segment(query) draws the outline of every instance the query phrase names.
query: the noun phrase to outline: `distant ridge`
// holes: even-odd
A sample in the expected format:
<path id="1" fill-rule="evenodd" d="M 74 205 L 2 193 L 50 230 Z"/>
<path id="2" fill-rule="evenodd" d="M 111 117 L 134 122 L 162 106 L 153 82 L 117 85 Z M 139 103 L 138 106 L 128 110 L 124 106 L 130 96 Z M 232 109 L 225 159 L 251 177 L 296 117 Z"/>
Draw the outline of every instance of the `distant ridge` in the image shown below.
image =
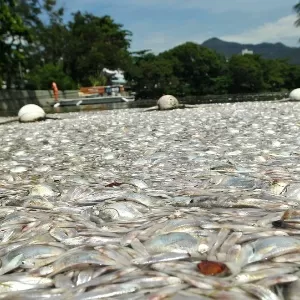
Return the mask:
<path id="1" fill-rule="evenodd" d="M 214 37 L 209 39 L 201 44 L 206 47 L 214 50 L 219 53 L 224 55 L 228 58 L 235 54 L 239 54 L 245 49 L 252 50 L 256 54 L 258 54 L 267 59 L 288 59 L 290 63 L 295 64 L 300 64 L 300 48 L 296 47 L 291 47 L 287 46 L 280 42 L 276 43 L 271 43 L 249 44 L 242 44 L 234 42 L 228 42 Z"/>

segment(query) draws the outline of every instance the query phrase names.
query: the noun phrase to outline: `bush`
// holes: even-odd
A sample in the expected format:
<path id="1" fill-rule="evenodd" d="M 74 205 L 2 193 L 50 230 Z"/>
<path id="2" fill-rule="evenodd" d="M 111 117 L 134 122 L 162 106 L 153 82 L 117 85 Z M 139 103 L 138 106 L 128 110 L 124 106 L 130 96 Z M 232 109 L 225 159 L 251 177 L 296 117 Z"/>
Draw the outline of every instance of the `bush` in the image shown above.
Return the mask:
<path id="1" fill-rule="evenodd" d="M 32 70 L 32 72 L 27 75 L 27 81 L 26 88 L 31 89 L 41 89 L 39 90 L 47 89 L 51 89 L 52 82 L 56 82 L 57 86 L 59 90 L 68 90 L 77 89 L 77 85 L 72 79 L 72 78 L 65 74 L 61 66 L 59 66 L 52 64 L 45 64 L 44 66 L 40 66 Z"/>

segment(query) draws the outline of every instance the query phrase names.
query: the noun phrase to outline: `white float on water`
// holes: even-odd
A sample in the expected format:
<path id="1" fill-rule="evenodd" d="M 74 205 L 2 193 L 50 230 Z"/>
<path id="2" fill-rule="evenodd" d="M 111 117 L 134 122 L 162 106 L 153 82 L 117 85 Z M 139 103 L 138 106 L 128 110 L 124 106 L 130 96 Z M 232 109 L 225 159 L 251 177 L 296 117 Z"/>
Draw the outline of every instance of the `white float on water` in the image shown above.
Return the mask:
<path id="1" fill-rule="evenodd" d="M 46 114 L 44 110 L 39 106 L 34 104 L 27 104 L 20 109 L 18 113 L 18 118 L 20 122 L 33 122 L 41 120 L 43 120 L 46 118 Z"/>
<path id="2" fill-rule="evenodd" d="M 10 118 L 9 119 L 2 122 L 0 122 L 0 125 L 18 121 L 22 123 L 40 121 L 48 119 L 54 119 L 56 120 L 61 118 L 47 116 L 45 112 L 40 106 L 33 104 L 28 104 L 26 105 L 25 105 L 20 109 L 18 113 L 18 117 Z"/>
<path id="3" fill-rule="evenodd" d="M 289 95 L 289 99 L 292 100 L 300 101 L 300 88 L 299 88 L 292 90 L 290 94 Z"/>
<path id="4" fill-rule="evenodd" d="M 168 110 L 182 108 L 194 108 L 199 107 L 196 105 L 180 104 L 176 97 L 175 97 L 171 95 L 164 95 L 158 99 L 157 104 L 157 105 L 146 109 L 145 111 L 160 110 Z"/>
<path id="5" fill-rule="evenodd" d="M 174 96 L 170 95 L 165 95 L 161 97 L 160 97 L 157 102 L 157 105 L 160 110 L 164 110 L 173 109 L 179 107 L 179 101 Z"/>

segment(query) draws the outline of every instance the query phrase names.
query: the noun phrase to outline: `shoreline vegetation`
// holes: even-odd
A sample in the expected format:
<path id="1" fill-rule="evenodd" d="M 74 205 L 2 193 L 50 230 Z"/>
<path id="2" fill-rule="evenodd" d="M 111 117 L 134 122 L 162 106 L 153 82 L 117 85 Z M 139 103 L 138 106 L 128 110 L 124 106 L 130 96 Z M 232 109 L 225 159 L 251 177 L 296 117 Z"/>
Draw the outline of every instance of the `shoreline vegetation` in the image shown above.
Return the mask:
<path id="1" fill-rule="evenodd" d="M 5 89 L 45 90 L 51 88 L 51 83 L 55 81 L 60 90 L 67 90 L 78 89 L 83 86 L 101 85 L 103 80 L 101 70 L 105 67 L 112 69 L 123 69 L 128 83 L 128 87 L 135 92 L 137 99 L 151 99 L 158 98 L 163 94 L 173 94 L 177 97 L 211 95 L 275 92 L 287 92 L 300 86 L 300 65 L 289 64 L 288 59 L 266 59 L 256 54 L 237 55 L 227 58 L 210 49 L 193 42 L 187 42 L 158 54 L 153 53 L 147 49 L 135 52 L 130 52 L 130 45 L 133 34 L 109 16 L 98 16 L 88 13 L 78 11 L 72 14 L 71 20 L 66 23 L 64 8 L 58 6 L 56 0 L 30 0 L 26 1 L 16 0 L 12 1 L 1 0 L 0 18 L 4 20 L 0 35 L 1 52 L 0 61 L 0 88 Z"/>

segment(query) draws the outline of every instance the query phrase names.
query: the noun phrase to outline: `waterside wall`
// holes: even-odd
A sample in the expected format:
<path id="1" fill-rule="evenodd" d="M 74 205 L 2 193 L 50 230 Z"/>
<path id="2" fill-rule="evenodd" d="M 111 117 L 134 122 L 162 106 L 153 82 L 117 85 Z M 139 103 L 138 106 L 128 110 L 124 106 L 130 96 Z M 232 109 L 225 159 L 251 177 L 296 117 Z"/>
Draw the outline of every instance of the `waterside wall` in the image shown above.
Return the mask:
<path id="1" fill-rule="evenodd" d="M 156 105 L 157 99 L 149 99 L 145 100 L 139 99 L 133 102 L 127 102 L 92 105 L 83 105 L 76 107 L 70 107 L 63 108 L 58 111 L 53 111 L 51 104 L 54 104 L 53 92 L 50 90 L 0 90 L 0 116 L 11 116 L 16 115 L 19 109 L 24 105 L 33 103 L 43 107 L 47 113 L 53 112 L 78 111 L 87 110 L 106 109 L 139 108 L 152 106 Z M 258 94 L 247 94 L 225 95 L 216 95 L 194 96 L 177 97 L 180 103 L 189 104 L 222 103 L 240 102 L 249 101 L 267 101 L 278 100 L 288 97 L 288 93 L 260 93 Z M 66 91 L 59 91 L 59 100 L 70 99 L 79 99 L 78 90 L 68 90 Z"/>
<path id="2" fill-rule="evenodd" d="M 51 90 L 0 90 L 0 115 L 4 116 L 15 115 L 18 110 L 23 106 L 27 104 L 36 104 L 42 107 L 46 110 L 50 109 L 52 103 L 54 102 L 53 93 Z M 77 90 L 69 90 L 65 91 L 59 91 L 59 99 L 74 99 L 79 98 Z"/>

